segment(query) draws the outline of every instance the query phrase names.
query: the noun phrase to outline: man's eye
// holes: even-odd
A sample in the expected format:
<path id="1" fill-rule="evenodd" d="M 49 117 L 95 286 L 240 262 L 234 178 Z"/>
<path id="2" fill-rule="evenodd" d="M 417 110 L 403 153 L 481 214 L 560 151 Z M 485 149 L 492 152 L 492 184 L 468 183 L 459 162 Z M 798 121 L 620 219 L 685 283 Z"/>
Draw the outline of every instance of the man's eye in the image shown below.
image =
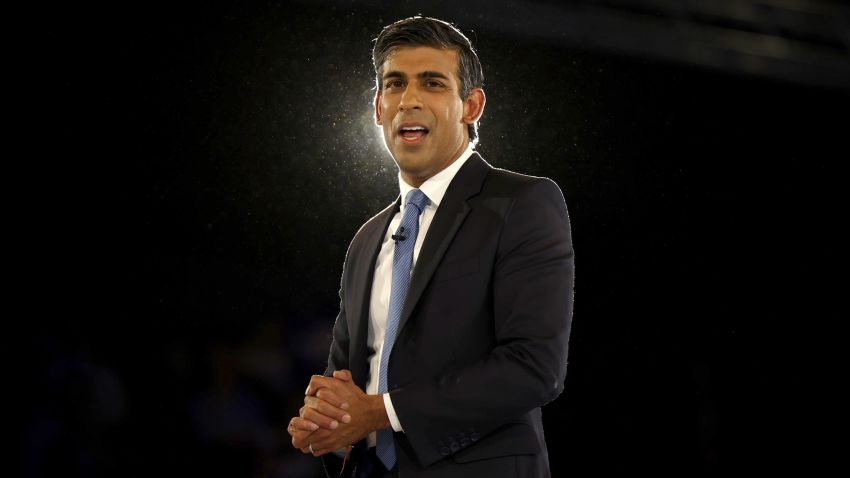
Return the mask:
<path id="1" fill-rule="evenodd" d="M 428 81 L 427 83 L 426 81 L 426 86 L 430 88 L 440 88 L 443 86 L 442 83 L 441 83 L 437 81 Z"/>
<path id="2" fill-rule="evenodd" d="M 402 81 L 400 80 L 393 80 L 386 83 L 385 88 L 394 88 L 401 87 L 402 85 Z"/>

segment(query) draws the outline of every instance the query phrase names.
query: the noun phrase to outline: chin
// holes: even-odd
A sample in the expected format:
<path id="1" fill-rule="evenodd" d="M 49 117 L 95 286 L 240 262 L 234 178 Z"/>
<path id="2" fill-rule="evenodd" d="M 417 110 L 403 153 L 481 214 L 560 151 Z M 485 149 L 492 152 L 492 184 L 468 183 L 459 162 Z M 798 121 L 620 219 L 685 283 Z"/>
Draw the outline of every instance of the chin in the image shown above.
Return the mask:
<path id="1" fill-rule="evenodd" d="M 405 152 L 399 152 L 393 156 L 400 167 L 403 165 L 407 168 L 404 169 L 420 169 L 416 167 L 426 161 L 421 158 L 421 155 L 414 153 L 403 151 Z"/>
<path id="2" fill-rule="evenodd" d="M 403 160 L 395 160 L 400 170 L 408 176 L 415 178 L 421 177 L 426 174 L 428 169 L 427 164 L 424 164 L 420 161 L 415 161 L 407 160 L 401 159 Z"/>

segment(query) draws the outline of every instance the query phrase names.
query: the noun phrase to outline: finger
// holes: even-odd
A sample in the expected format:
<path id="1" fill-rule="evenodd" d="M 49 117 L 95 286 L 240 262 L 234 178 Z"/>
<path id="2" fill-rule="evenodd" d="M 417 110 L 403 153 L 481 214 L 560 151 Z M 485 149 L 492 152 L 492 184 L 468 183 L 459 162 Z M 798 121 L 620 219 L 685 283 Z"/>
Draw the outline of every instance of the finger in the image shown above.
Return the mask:
<path id="1" fill-rule="evenodd" d="M 304 394 L 309 396 L 314 395 L 321 388 L 327 387 L 333 382 L 333 378 L 329 377 L 325 377 L 320 375 L 313 375 Z"/>
<path id="2" fill-rule="evenodd" d="M 347 370 L 338 370 L 333 372 L 333 377 L 340 380 L 348 382 L 352 380 L 351 372 Z"/>
<path id="3" fill-rule="evenodd" d="M 317 448 L 314 446 L 313 448 L 312 455 L 317 457 L 320 456 L 327 454 L 329 452 L 334 451 L 332 450 L 321 450 Z"/>
<path id="4" fill-rule="evenodd" d="M 351 417 L 346 411 L 336 407 L 323 400 L 321 400 L 316 397 L 305 397 L 305 406 L 313 409 L 326 416 L 344 423 L 348 423 L 351 421 Z"/>
<path id="5" fill-rule="evenodd" d="M 311 444 L 314 456 L 319 456 L 338 450 L 345 450 L 349 447 L 340 443 L 332 437 L 331 439 L 324 440 L 320 440 L 316 441 Z"/>
<path id="6" fill-rule="evenodd" d="M 291 442 L 294 447 L 302 451 L 307 450 L 305 453 L 312 453 L 309 449 L 308 436 L 304 435 L 305 436 L 300 436 L 296 434 L 292 438 Z"/>
<path id="7" fill-rule="evenodd" d="M 305 419 L 318 425 L 319 427 L 332 430 L 337 428 L 339 425 L 339 420 L 325 415 L 310 407 L 304 407 L 302 417 Z"/>
<path id="8" fill-rule="evenodd" d="M 325 401 L 332 405 L 341 409 L 346 410 L 350 407 L 349 403 L 342 398 L 337 392 L 328 388 L 323 388 L 316 391 L 315 397 Z"/>
<path id="9" fill-rule="evenodd" d="M 299 417 L 295 417 L 291 419 L 289 424 L 288 429 L 290 433 L 294 431 L 301 431 L 310 432 L 314 431 L 319 428 L 317 424 Z"/>
<path id="10" fill-rule="evenodd" d="M 328 440 L 333 432 L 329 430 L 319 429 L 314 432 L 295 431 L 293 434 L 292 445 L 296 448 L 301 449 L 309 446 L 312 442 L 324 440 Z"/>

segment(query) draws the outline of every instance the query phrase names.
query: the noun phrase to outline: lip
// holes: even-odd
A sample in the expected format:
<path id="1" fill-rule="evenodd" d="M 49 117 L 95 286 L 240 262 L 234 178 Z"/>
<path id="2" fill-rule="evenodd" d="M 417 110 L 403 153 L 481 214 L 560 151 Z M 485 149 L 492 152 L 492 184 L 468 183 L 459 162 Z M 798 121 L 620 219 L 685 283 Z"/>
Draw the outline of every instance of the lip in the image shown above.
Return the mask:
<path id="1" fill-rule="evenodd" d="M 430 132 L 430 128 L 426 125 L 422 123 L 418 122 L 404 122 L 399 125 L 395 130 L 396 135 L 398 139 L 400 139 L 403 144 L 411 146 L 415 146 L 423 142 Z M 412 140 L 405 138 L 401 131 L 405 128 L 410 128 L 412 127 L 421 127 L 425 129 L 426 133 L 417 138 Z"/>

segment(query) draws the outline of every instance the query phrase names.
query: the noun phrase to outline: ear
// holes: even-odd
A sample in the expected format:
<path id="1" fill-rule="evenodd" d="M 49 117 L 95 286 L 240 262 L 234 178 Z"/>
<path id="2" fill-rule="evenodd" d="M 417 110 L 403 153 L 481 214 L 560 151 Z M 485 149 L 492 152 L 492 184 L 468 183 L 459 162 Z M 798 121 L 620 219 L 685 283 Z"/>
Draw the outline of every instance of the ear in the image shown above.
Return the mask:
<path id="1" fill-rule="evenodd" d="M 380 90 L 377 90 L 375 98 L 375 120 L 377 125 L 382 125 L 381 112 L 381 100 L 382 98 Z"/>
<path id="2" fill-rule="evenodd" d="M 486 98 L 483 89 L 479 88 L 475 88 L 471 90 L 469 95 L 464 102 L 464 107 L 463 122 L 466 124 L 473 124 L 479 119 L 483 112 L 486 101 Z"/>

